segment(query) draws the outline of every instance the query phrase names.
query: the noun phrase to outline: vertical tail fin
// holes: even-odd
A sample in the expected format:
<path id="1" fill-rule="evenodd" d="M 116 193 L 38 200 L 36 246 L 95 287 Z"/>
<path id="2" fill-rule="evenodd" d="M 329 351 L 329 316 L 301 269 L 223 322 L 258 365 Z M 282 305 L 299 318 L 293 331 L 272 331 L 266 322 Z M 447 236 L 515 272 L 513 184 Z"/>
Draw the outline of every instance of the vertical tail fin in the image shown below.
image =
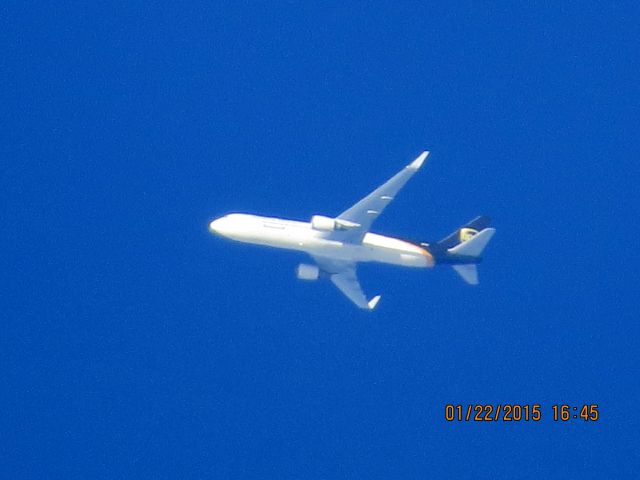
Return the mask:
<path id="1" fill-rule="evenodd" d="M 448 249 L 448 252 L 455 255 L 468 256 L 479 258 L 482 252 L 496 231 L 494 228 L 486 228 L 478 233 L 474 234 L 464 241 L 453 247 Z"/>
<path id="2" fill-rule="evenodd" d="M 480 231 L 489 227 L 491 220 L 489 216 L 478 216 L 452 233 L 448 236 L 436 243 L 440 246 L 449 249 L 467 240 Z"/>

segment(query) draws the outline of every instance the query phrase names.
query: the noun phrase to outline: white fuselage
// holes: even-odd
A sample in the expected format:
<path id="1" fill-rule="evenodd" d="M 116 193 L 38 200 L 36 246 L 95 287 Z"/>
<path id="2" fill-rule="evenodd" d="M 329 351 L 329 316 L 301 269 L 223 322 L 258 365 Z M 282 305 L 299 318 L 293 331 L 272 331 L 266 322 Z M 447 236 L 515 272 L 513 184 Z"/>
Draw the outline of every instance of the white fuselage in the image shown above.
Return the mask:
<path id="1" fill-rule="evenodd" d="M 425 249 L 402 240 L 372 233 L 366 233 L 361 243 L 349 243 L 330 239 L 331 232 L 319 231 L 312 228 L 311 223 L 243 214 L 231 214 L 212 221 L 208 226 L 211 232 L 236 241 L 305 252 L 314 256 L 325 257 L 341 261 L 358 262 L 377 262 L 410 267 L 430 267 L 434 265 L 434 259 Z"/>

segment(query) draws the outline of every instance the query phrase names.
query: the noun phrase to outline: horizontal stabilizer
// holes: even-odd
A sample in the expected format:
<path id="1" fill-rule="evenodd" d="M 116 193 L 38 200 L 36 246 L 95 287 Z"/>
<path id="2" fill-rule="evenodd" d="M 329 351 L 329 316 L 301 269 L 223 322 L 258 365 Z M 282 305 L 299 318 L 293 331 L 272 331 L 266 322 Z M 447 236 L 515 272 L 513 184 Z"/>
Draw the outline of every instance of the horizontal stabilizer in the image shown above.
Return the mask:
<path id="1" fill-rule="evenodd" d="M 448 252 L 452 254 L 464 256 L 479 257 L 486 246 L 491 239 L 495 232 L 495 228 L 485 228 L 485 229 L 474 235 L 469 239 L 459 244 L 452 248 L 448 249 Z"/>
<path id="2" fill-rule="evenodd" d="M 479 283 L 477 265 L 475 264 L 458 264 L 456 265 L 452 265 L 452 267 L 460 276 L 465 282 L 472 285 L 476 285 Z"/>

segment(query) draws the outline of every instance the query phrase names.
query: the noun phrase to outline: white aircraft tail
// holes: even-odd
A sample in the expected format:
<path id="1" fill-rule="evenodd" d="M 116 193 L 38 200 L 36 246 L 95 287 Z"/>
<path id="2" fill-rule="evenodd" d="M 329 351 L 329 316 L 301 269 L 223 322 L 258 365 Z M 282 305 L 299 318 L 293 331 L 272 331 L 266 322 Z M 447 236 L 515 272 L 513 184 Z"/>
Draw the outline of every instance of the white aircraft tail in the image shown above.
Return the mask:
<path id="1" fill-rule="evenodd" d="M 491 239 L 495 232 L 495 228 L 485 228 L 461 243 L 453 247 L 448 249 L 449 253 L 455 256 L 466 257 L 467 263 L 452 264 L 452 268 L 458 273 L 463 280 L 469 284 L 475 285 L 479 283 L 477 265 L 476 263 L 472 263 L 474 258 L 479 260 L 483 251 Z"/>

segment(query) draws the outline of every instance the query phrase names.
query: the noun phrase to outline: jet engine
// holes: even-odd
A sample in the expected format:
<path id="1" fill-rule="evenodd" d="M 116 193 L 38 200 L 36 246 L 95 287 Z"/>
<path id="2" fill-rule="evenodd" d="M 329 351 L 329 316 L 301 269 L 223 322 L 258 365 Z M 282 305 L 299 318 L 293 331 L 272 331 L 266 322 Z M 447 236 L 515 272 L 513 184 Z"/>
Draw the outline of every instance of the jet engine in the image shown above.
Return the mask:
<path id="1" fill-rule="evenodd" d="M 320 274 L 320 268 L 316 265 L 304 264 L 300 264 L 297 268 L 296 274 L 298 279 L 304 280 L 308 280 L 312 281 L 318 279 Z"/>
<path id="2" fill-rule="evenodd" d="M 359 228 L 361 225 L 357 223 L 342 219 L 337 219 L 331 218 L 324 216 L 318 215 L 314 215 L 311 219 L 311 225 L 314 230 L 323 231 L 329 232 L 339 230 L 347 230 L 357 228 Z"/>
<path id="3" fill-rule="evenodd" d="M 324 216 L 318 215 L 314 215 L 311 219 L 311 225 L 314 230 L 322 231 L 326 231 L 328 232 L 336 230 L 337 225 L 335 219 Z"/>

